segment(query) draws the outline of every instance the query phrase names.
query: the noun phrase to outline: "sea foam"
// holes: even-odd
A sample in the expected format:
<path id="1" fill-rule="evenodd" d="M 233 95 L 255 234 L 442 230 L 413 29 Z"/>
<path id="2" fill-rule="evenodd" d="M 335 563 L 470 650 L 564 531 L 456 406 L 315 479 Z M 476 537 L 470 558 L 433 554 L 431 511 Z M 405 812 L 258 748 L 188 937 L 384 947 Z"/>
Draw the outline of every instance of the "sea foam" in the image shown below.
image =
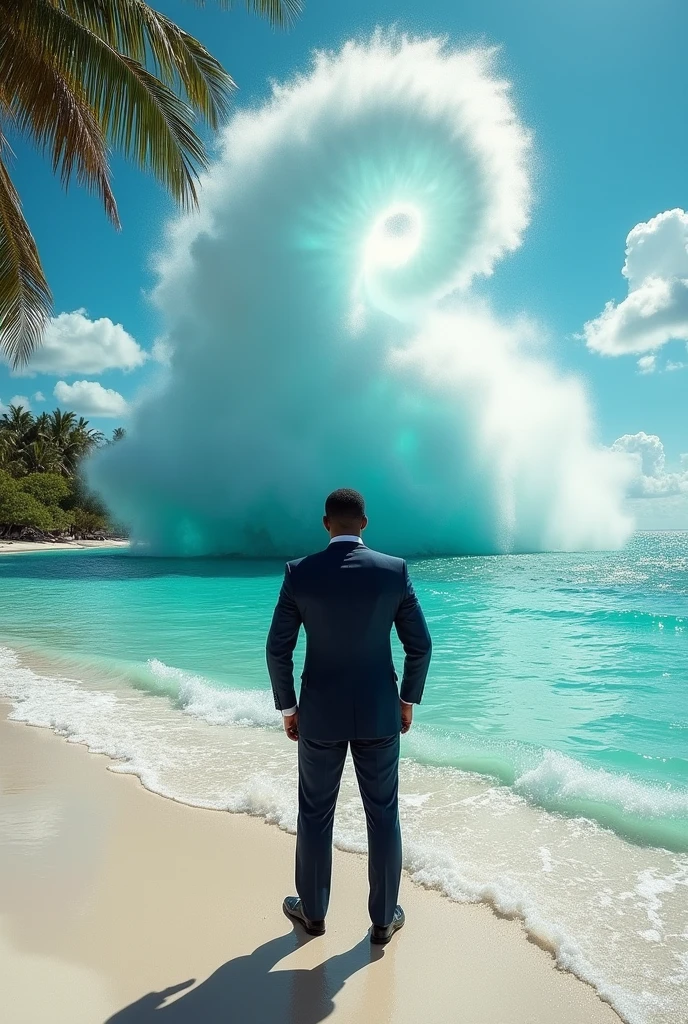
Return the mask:
<path id="1" fill-rule="evenodd" d="M 665 787 L 638 782 L 628 776 L 586 767 L 574 759 L 557 751 L 547 750 L 537 766 L 517 777 L 513 785 L 517 792 L 547 808 L 565 810 L 581 801 L 602 803 L 617 807 L 619 811 L 649 819 L 667 818 L 688 819 L 688 791 L 681 792 Z"/>
<path id="2" fill-rule="evenodd" d="M 168 665 L 157 659 L 151 659 L 146 663 L 155 687 L 173 697 L 183 711 L 213 725 L 225 725 L 229 724 L 275 728 L 280 724 L 271 695 L 265 691 L 232 689 L 213 687 L 201 676 Z"/>
<path id="3" fill-rule="evenodd" d="M 500 745 L 483 740 L 481 749 L 475 738 L 418 725 L 404 744 L 403 753 L 422 763 L 459 769 L 496 779 L 530 802 L 550 811 L 588 817 L 630 839 L 671 849 L 688 851 L 688 792 L 636 781 L 629 776 L 588 767 L 573 758 L 554 750 L 540 750 L 513 743 Z M 213 685 L 200 675 L 169 666 L 156 658 L 147 663 L 151 688 L 170 697 L 182 711 L 212 725 L 232 725 L 279 729 L 280 724 L 270 693 L 263 690 L 233 689 Z"/>

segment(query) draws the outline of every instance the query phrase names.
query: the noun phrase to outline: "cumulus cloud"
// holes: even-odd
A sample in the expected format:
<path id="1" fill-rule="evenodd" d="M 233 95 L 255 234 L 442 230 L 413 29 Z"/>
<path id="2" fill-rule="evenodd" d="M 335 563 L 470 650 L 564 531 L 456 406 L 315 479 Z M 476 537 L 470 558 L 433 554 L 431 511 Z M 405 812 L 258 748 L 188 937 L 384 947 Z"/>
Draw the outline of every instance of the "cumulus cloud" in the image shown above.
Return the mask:
<path id="1" fill-rule="evenodd" d="M 29 400 L 26 396 L 18 395 L 13 396 L 6 405 L 0 398 L 0 414 L 8 413 L 11 406 L 21 406 L 30 411 L 30 405 Z"/>
<path id="2" fill-rule="evenodd" d="M 45 397 L 43 393 L 41 391 L 37 391 L 34 395 L 33 398 L 35 402 L 40 403 L 44 402 L 45 401 Z"/>
<path id="3" fill-rule="evenodd" d="M 638 372 L 642 375 L 646 375 L 655 372 L 656 368 L 656 354 L 651 354 L 640 357 L 637 362 L 638 368 Z"/>
<path id="4" fill-rule="evenodd" d="M 584 324 L 583 336 L 589 349 L 604 355 L 614 356 L 652 352 L 672 340 L 688 340 L 688 214 L 680 208 L 658 214 L 649 221 L 637 224 L 628 235 L 626 242 L 626 258 L 622 273 L 628 279 L 629 294 L 621 303 L 608 302 L 599 317 Z"/>
<path id="5" fill-rule="evenodd" d="M 120 520 L 131 523 L 134 537 L 168 553 L 299 554 L 321 544 L 320 508 L 328 490 L 347 484 L 365 492 L 371 514 L 370 542 L 396 553 L 436 554 L 618 546 L 632 526 L 622 507 L 629 460 L 598 445 L 583 385 L 546 362 L 546 344 L 525 320 L 503 323 L 469 293 L 472 282 L 520 244 L 530 211 L 529 135 L 518 119 L 507 83 L 497 73 L 494 50 L 458 50 L 437 39 L 416 40 L 378 34 L 369 42 L 347 43 L 339 53 L 318 54 L 310 71 L 275 89 L 264 107 L 237 114 L 225 131 L 223 151 L 204 179 L 199 215 L 179 218 L 169 229 L 155 296 L 162 314 L 167 366 L 163 388 L 137 405 L 128 438 L 97 455 L 89 474 Z"/>
<path id="6" fill-rule="evenodd" d="M 69 384 L 64 381 L 58 381 L 53 392 L 55 398 L 62 404 L 80 414 L 110 418 L 126 416 L 129 411 L 129 406 L 121 394 L 114 390 L 104 388 L 99 382 L 84 380 Z"/>
<path id="7" fill-rule="evenodd" d="M 28 396 L 22 395 L 14 395 L 7 404 L 4 404 L 0 398 L 0 414 L 8 412 L 11 406 L 20 406 L 29 412 L 31 409 L 31 404 Z"/>
<path id="8" fill-rule="evenodd" d="M 70 312 L 64 312 L 51 319 L 45 334 L 42 346 L 36 351 L 28 365 L 12 372 L 16 376 L 34 376 L 38 373 L 61 375 L 82 374 L 99 374 L 107 370 L 117 369 L 129 371 L 142 366 L 149 356 L 120 324 L 116 324 L 106 317 L 95 320 L 89 319 L 84 308 Z"/>
<path id="9" fill-rule="evenodd" d="M 629 496 L 637 498 L 656 498 L 688 493 L 688 453 L 680 455 L 680 470 L 676 472 L 667 472 L 665 450 L 661 439 L 656 435 L 649 435 L 642 431 L 635 434 L 626 434 L 616 440 L 611 447 L 612 451 L 625 454 L 633 468 L 633 474 L 629 490 Z"/>

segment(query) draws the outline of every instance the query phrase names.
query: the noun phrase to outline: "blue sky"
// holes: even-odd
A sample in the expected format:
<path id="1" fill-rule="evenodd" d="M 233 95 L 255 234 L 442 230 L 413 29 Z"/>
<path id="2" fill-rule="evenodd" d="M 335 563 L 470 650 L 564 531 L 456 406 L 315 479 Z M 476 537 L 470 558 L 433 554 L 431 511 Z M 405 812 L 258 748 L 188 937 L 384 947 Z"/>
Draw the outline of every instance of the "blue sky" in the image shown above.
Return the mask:
<path id="1" fill-rule="evenodd" d="M 303 16 L 290 33 L 278 33 L 238 9 L 234 12 L 164 1 L 157 6 L 203 40 L 239 83 L 237 105 L 257 103 L 267 94 L 270 78 L 284 78 L 305 66 L 313 47 L 336 48 L 349 37 L 366 35 L 377 25 L 396 25 L 409 32 L 445 34 L 457 42 L 485 42 L 501 46 L 501 69 L 513 85 L 521 117 L 535 134 L 537 202 L 522 249 L 501 262 L 485 288 L 497 310 L 508 315 L 524 310 L 541 324 L 552 339 L 553 357 L 560 368 L 574 371 L 587 381 L 601 443 L 610 444 L 621 435 L 642 432 L 662 438 L 669 468 L 678 469 L 680 453 L 688 452 L 687 367 L 666 371 L 665 366 L 688 363 L 685 340 L 670 341 L 658 348 L 656 358 L 638 366 L 644 351 L 607 357 L 589 350 L 579 337 L 585 323 L 598 317 L 609 300 L 620 304 L 629 291 L 622 272 L 626 236 L 635 225 L 675 208 L 688 209 L 687 157 L 688 87 L 685 56 L 688 10 L 682 0 L 654 0 L 651 5 L 635 0 L 483 0 L 482 4 L 460 5 L 453 0 L 428 0 L 422 5 L 309 0 Z M 42 158 L 18 143 L 13 173 L 54 291 L 56 313 L 85 309 L 90 319 L 106 318 L 120 325 L 145 349 L 150 349 L 161 326 L 145 294 L 154 281 L 149 264 L 172 206 L 154 182 L 116 160 L 114 182 L 124 229 L 119 234 L 111 228 L 95 200 L 73 186 L 65 197 Z M 34 409 L 55 406 L 55 384 L 87 379 L 130 399 L 157 370 L 154 361 L 129 371 L 37 373 L 34 377 L 14 377 L 0 365 L 0 399 L 6 404 L 16 394 L 31 396 Z M 117 417 L 92 420 L 107 430 L 121 422 Z"/>

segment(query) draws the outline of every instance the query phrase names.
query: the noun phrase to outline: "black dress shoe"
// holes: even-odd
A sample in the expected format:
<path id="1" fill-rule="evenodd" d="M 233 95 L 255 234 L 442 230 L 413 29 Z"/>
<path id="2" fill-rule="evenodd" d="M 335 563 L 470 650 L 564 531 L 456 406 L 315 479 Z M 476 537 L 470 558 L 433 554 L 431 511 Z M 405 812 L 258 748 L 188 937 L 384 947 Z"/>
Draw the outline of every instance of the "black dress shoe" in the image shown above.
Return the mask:
<path id="1" fill-rule="evenodd" d="M 303 911 L 301 898 L 294 896 L 287 896 L 283 903 L 283 909 L 285 914 L 292 919 L 298 921 L 308 934 L 316 936 L 325 934 L 325 920 L 312 920 L 306 917 Z"/>
<path id="2" fill-rule="evenodd" d="M 405 915 L 401 906 L 397 905 L 395 909 L 391 924 L 385 926 L 373 925 L 370 938 L 371 943 L 382 945 L 387 944 L 391 939 L 396 931 L 403 927 L 405 923 Z"/>

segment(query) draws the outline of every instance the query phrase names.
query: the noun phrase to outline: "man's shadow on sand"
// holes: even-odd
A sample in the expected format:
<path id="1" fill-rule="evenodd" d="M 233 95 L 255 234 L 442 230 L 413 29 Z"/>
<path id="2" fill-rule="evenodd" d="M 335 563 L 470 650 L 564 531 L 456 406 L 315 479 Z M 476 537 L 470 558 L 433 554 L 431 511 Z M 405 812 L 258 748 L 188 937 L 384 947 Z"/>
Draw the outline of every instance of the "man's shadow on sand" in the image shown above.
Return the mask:
<path id="1" fill-rule="evenodd" d="M 238 957 L 223 964 L 208 979 L 167 1005 L 163 1005 L 166 1000 L 194 984 L 195 979 L 186 980 L 162 991 L 149 993 L 110 1017 L 104 1024 L 319 1024 L 334 1011 L 334 998 L 354 974 L 385 954 L 380 947 L 371 945 L 367 935 L 350 950 L 332 957 L 312 969 L 270 970 L 282 959 L 311 940 L 297 930 L 264 943 L 249 955 Z"/>

